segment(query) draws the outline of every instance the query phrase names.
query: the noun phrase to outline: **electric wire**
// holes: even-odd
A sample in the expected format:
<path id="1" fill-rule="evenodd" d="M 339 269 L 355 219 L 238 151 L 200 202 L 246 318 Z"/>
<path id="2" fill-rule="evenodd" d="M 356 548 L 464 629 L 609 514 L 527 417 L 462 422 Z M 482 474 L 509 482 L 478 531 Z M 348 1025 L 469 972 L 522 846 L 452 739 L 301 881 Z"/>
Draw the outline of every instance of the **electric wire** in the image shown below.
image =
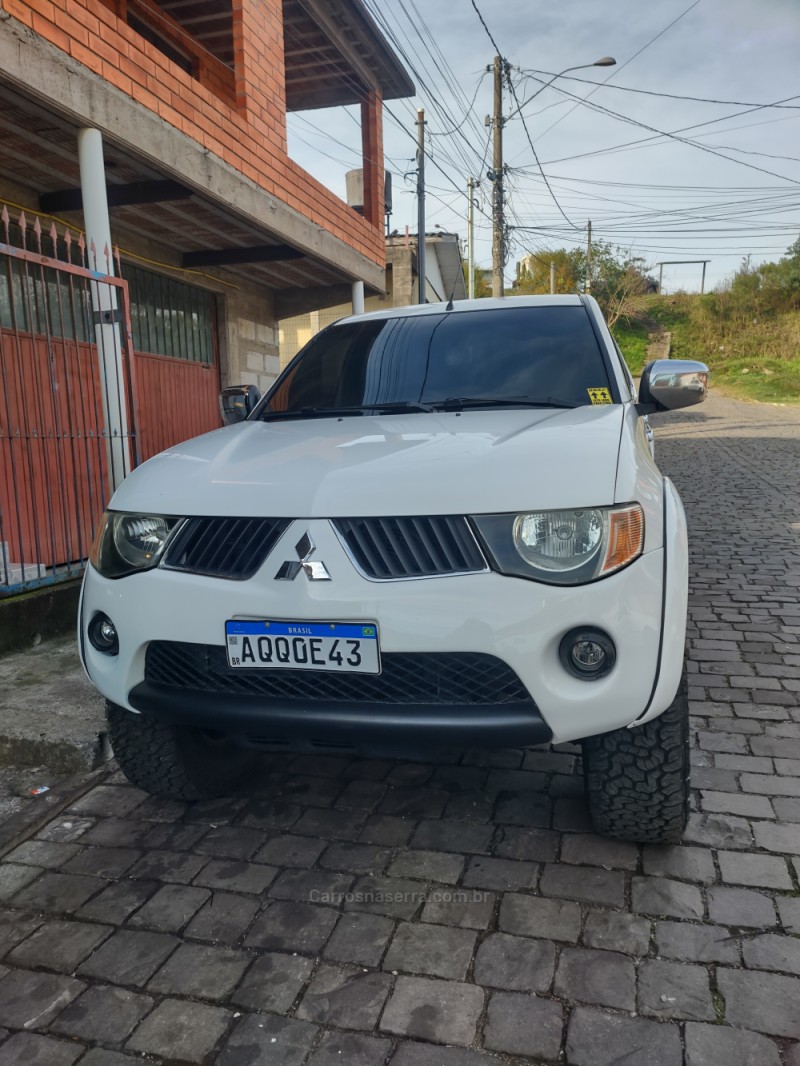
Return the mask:
<path id="1" fill-rule="evenodd" d="M 517 68 L 523 75 L 534 76 L 534 80 L 540 80 L 536 75 L 541 75 L 547 79 L 559 77 L 566 81 L 573 81 L 613 90 L 670 99 L 728 106 L 737 106 L 756 109 L 767 108 L 800 110 L 800 105 L 794 105 L 778 103 L 758 103 L 691 96 L 619 85 L 613 85 L 609 83 L 608 79 L 598 82 L 591 79 L 577 77 L 572 75 L 561 75 L 535 69 Z"/>
<path id="2" fill-rule="evenodd" d="M 585 101 L 591 96 L 604 84 L 613 78 L 623 69 L 631 63 L 663 36 L 675 25 L 703 1 L 701 0 L 694 0 L 691 4 L 649 40 L 631 56 L 621 64 L 615 67 L 605 80 L 597 85 L 585 97 L 580 99 Z M 570 110 L 558 118 L 539 135 L 541 139 L 556 126 L 573 112 L 578 105 L 577 102 Z"/>
<path id="3" fill-rule="evenodd" d="M 576 100 L 578 105 L 583 105 L 594 111 L 607 115 L 619 121 L 645 129 L 656 135 L 693 147 L 744 167 L 799 185 L 800 181 L 788 176 L 748 162 L 730 157 L 710 146 L 701 144 L 690 138 L 681 137 L 676 133 L 672 133 L 658 129 L 640 120 L 622 114 L 597 103 L 590 102 L 585 98 L 580 97 L 559 86 L 558 91 Z"/>

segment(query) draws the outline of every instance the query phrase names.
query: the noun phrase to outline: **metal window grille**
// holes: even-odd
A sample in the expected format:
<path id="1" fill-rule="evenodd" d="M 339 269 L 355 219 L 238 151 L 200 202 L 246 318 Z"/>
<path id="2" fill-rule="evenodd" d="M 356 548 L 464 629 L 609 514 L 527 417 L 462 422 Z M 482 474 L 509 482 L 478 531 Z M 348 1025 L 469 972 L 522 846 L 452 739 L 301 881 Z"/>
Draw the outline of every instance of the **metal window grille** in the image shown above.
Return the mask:
<path id="1" fill-rule="evenodd" d="M 216 325 L 216 301 L 214 295 L 206 290 L 136 267 L 125 264 L 123 273 L 128 282 L 131 302 L 131 323 L 135 351 L 167 356 L 208 365 L 214 364 Z"/>
<path id="2" fill-rule="evenodd" d="M 0 328 L 21 330 L 32 334 L 88 343 L 94 340 L 91 302 L 88 287 L 79 287 L 59 270 L 43 267 L 34 272 L 22 261 L 9 259 L 5 270 L 0 275 Z"/>

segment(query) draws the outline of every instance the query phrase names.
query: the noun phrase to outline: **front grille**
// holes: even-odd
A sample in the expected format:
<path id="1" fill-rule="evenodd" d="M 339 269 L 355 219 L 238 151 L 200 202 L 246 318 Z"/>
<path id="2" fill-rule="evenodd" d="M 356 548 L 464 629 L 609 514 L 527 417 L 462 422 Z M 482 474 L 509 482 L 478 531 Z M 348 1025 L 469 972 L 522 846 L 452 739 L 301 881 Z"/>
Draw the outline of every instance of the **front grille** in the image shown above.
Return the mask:
<path id="1" fill-rule="evenodd" d="M 289 519 L 267 518 L 237 518 L 206 517 L 187 519 L 167 549 L 164 562 L 167 567 L 215 577 L 243 580 L 251 577 L 257 571 L 289 524 Z"/>
<path id="2" fill-rule="evenodd" d="M 466 518 L 461 516 L 362 518 L 336 519 L 333 524 L 349 549 L 358 567 L 367 577 L 380 580 L 402 579 L 481 571 L 486 569 L 486 563 Z"/>
<path id="3" fill-rule="evenodd" d="M 508 704 L 530 703 L 531 697 L 513 670 L 499 658 L 483 653 L 387 653 L 382 656 L 382 671 L 379 675 L 296 670 L 230 669 L 223 646 L 163 641 L 153 641 L 148 646 L 145 664 L 145 680 L 158 685 L 224 695 L 237 694 L 284 700 L 407 705 L 423 704 L 456 705 Z"/>

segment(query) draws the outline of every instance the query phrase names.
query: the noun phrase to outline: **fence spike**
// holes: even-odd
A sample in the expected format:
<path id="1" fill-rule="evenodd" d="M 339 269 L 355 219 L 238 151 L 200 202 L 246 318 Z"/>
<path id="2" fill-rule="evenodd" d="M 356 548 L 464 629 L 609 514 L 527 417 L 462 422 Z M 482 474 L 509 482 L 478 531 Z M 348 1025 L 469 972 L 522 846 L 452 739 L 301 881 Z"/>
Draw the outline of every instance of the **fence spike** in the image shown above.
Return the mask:
<path id="1" fill-rule="evenodd" d="M 9 214 L 6 205 L 3 205 L 2 211 L 0 214 L 0 219 L 3 225 L 5 233 L 5 243 L 10 244 L 9 230 L 10 222 Z"/>
<path id="2" fill-rule="evenodd" d="M 18 221 L 18 225 L 21 231 L 22 243 L 23 249 L 27 250 L 26 238 L 27 220 L 24 211 L 21 211 Z"/>
<path id="3" fill-rule="evenodd" d="M 35 235 L 39 254 L 42 255 L 41 236 L 42 230 L 40 221 L 38 216 L 36 216 L 32 227 Z"/>
<path id="4" fill-rule="evenodd" d="M 78 238 L 78 245 L 80 253 L 80 261 L 81 265 L 85 265 L 86 261 L 86 253 L 85 238 L 83 233 L 81 232 Z"/>
<path id="5" fill-rule="evenodd" d="M 58 239 L 56 225 L 53 220 L 49 231 L 49 235 L 53 248 L 53 258 L 58 259 Z"/>
<path id="6" fill-rule="evenodd" d="M 94 240 L 92 239 L 89 245 L 89 265 L 90 269 L 98 270 L 97 261 L 97 252 Z"/>
<path id="7" fill-rule="evenodd" d="M 110 275 L 111 271 L 111 255 L 109 249 L 108 243 L 104 243 L 103 253 L 105 261 L 105 273 Z"/>
<path id="8" fill-rule="evenodd" d="M 119 247 L 118 245 L 114 245 L 114 258 L 117 266 L 116 272 L 117 276 L 121 276 L 121 259 Z"/>
<path id="9" fill-rule="evenodd" d="M 66 252 L 66 259 L 69 264 L 72 265 L 71 254 L 72 236 L 68 227 L 65 227 L 64 236 L 64 241 Z"/>

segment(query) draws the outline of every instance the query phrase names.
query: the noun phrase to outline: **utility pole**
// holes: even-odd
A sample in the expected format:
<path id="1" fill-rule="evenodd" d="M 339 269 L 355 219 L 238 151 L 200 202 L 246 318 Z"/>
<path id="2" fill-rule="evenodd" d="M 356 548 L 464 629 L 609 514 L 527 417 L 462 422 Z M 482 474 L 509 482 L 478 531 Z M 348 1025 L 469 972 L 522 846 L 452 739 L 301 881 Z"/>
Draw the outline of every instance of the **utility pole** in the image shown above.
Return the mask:
<path id="1" fill-rule="evenodd" d="M 475 299 L 474 256 L 474 197 L 475 181 L 472 177 L 468 177 L 468 240 L 467 244 L 468 250 L 468 299 Z"/>
<path id="2" fill-rule="evenodd" d="M 494 85 L 493 132 L 493 197 L 492 294 L 495 298 L 503 296 L 503 279 L 505 254 L 504 227 L 504 185 L 502 132 L 503 128 L 502 103 L 502 83 L 504 62 L 501 56 L 496 55 L 493 62 Z"/>
<path id="3" fill-rule="evenodd" d="M 552 259 L 550 262 L 550 293 L 555 295 L 556 289 L 555 263 Z"/>
<path id="4" fill-rule="evenodd" d="M 588 294 L 591 290 L 592 249 L 592 222 L 588 219 L 587 234 L 587 255 L 586 268 L 585 291 Z"/>
<path id="5" fill-rule="evenodd" d="M 418 139 L 417 160 L 418 234 L 417 258 L 418 262 L 418 303 L 423 304 L 427 302 L 426 291 L 425 233 L 425 177 L 424 172 L 425 150 L 425 124 L 424 109 L 418 109 L 417 116 Z"/>

